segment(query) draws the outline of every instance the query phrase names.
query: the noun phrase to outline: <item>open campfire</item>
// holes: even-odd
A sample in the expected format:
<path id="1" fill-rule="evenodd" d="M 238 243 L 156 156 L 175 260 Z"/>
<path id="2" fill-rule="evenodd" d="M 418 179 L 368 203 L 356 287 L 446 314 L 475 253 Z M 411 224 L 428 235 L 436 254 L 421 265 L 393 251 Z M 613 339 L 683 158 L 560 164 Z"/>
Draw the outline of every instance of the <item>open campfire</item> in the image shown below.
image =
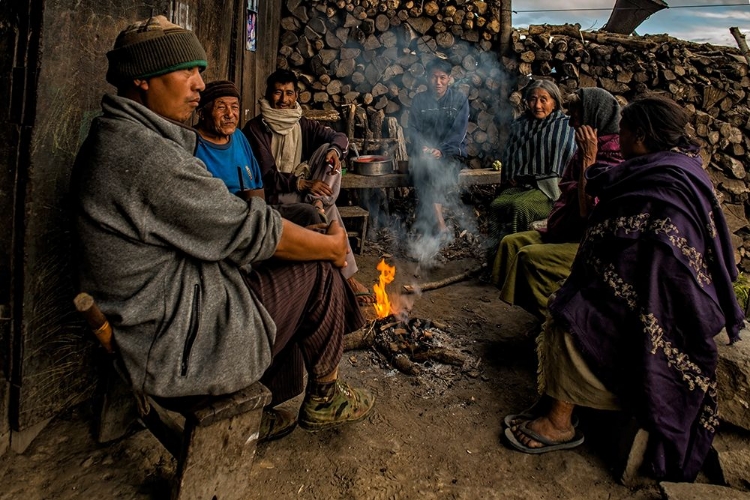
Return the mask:
<path id="1" fill-rule="evenodd" d="M 373 288 L 377 301 L 374 305 L 377 319 L 369 322 L 362 328 L 344 337 L 344 351 L 373 348 L 390 362 L 392 366 L 407 375 L 419 375 L 430 363 L 435 362 L 467 368 L 472 362 L 474 358 L 444 344 L 450 339 L 446 325 L 430 319 L 410 318 L 406 301 L 401 300 L 401 295 L 395 294 L 389 295 L 386 291 L 386 286 L 394 280 L 396 268 L 381 260 L 377 267 L 380 272 L 379 282 Z"/>

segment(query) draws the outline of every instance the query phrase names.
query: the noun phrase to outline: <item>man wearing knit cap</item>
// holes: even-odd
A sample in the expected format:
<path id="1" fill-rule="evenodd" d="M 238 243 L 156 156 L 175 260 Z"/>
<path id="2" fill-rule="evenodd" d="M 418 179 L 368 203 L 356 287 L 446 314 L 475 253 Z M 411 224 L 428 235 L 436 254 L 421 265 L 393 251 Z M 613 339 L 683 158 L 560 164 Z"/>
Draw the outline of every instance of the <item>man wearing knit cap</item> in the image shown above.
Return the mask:
<path id="1" fill-rule="evenodd" d="M 248 142 L 243 133 L 237 130 L 240 110 L 240 91 L 232 81 L 220 80 L 206 84 L 205 88 L 200 94 L 200 103 L 198 109 L 199 120 L 196 129 L 198 133 L 198 144 L 195 155 L 205 163 L 208 170 L 225 183 L 230 192 L 240 195 L 244 199 L 250 195 L 263 195 L 263 185 L 259 166 Z M 312 205 L 299 203 L 284 205 L 273 205 L 283 217 L 304 227 L 325 227 L 319 213 Z"/>
<path id="2" fill-rule="evenodd" d="M 159 16 L 135 23 L 121 32 L 108 55 L 107 80 L 117 87 L 117 95 L 104 95 L 102 102 L 103 115 L 95 119 L 76 159 L 71 184 L 78 240 L 77 271 L 81 289 L 93 294 L 113 326 L 115 346 L 132 386 L 139 391 L 164 398 L 232 393 L 260 380 L 273 392 L 272 406 L 264 410 L 261 439 L 280 437 L 293 429 L 298 417 L 293 413 L 273 407 L 302 392 L 304 371 L 310 376 L 299 417 L 301 427 L 317 430 L 365 418 L 375 401 L 368 390 L 351 388 L 337 378 L 344 333 L 360 327 L 364 322 L 353 295 L 337 268 L 345 266 L 347 235 L 335 221 L 326 234 L 310 231 L 283 219 L 259 197 L 246 202 L 235 196 L 193 156 L 198 141 L 196 132 L 182 124 L 198 106 L 204 84 L 200 73 L 206 66 L 206 54 L 194 34 Z"/>
<path id="3" fill-rule="evenodd" d="M 233 82 L 221 80 L 209 83 L 200 94 L 200 102 L 198 110 L 199 119 L 196 129 L 199 135 L 196 156 L 204 162 L 211 173 L 222 180 L 231 192 L 237 194 L 241 189 L 254 190 L 262 188 L 262 181 L 258 164 L 247 141 L 242 133 L 237 130 L 240 110 L 239 91 Z"/>

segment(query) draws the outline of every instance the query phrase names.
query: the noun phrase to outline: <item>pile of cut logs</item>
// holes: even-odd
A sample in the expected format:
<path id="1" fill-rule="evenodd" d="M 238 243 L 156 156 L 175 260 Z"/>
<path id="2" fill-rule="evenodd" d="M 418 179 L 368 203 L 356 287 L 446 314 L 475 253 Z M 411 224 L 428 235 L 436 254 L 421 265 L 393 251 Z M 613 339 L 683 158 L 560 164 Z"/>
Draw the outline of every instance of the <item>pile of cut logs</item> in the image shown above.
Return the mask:
<path id="1" fill-rule="evenodd" d="M 300 101 L 303 106 L 322 109 L 339 109 L 353 103 L 358 109 L 341 113 L 354 119 L 350 127 L 368 153 L 387 142 L 387 117 L 394 117 L 406 129 L 412 97 L 426 88 L 425 65 L 435 57 L 445 58 L 453 64 L 452 76 L 461 90 L 468 95 L 471 107 L 468 143 L 471 166 L 477 168 L 489 163 L 497 157 L 498 126 L 493 117 L 501 115 L 498 97 L 504 80 L 497 55 L 493 51 L 500 28 L 500 1 L 464 0 L 435 1 L 417 0 L 287 0 L 282 15 L 278 67 L 298 72 L 301 78 Z"/>
<path id="2" fill-rule="evenodd" d="M 626 102 L 646 91 L 661 92 L 675 99 L 691 113 L 695 135 L 703 142 L 707 169 L 722 199 L 722 205 L 734 237 L 741 268 L 750 272 L 750 231 L 747 216 L 750 187 L 746 170 L 750 167 L 750 116 L 748 63 L 737 49 L 687 42 L 664 35 L 640 37 L 581 31 L 578 25 L 532 26 L 525 30 L 512 30 L 510 52 L 501 58 L 498 54 L 501 0 L 460 0 L 287 0 L 282 16 L 278 66 L 299 72 L 302 81 L 300 99 L 303 107 L 341 111 L 342 118 L 349 123 L 349 135 L 368 152 L 396 139 L 385 137 L 396 120 L 406 129 L 413 95 L 426 89 L 425 66 L 433 57 L 444 57 L 453 64 L 452 74 L 459 89 L 467 94 L 471 109 L 468 139 L 469 166 L 487 167 L 500 156 L 507 124 L 522 107 L 522 90 L 532 77 L 556 80 L 565 94 L 579 87 L 603 87 Z"/>
<path id="3" fill-rule="evenodd" d="M 528 80 L 528 76 L 553 78 L 560 86 L 564 94 L 581 87 L 601 87 L 627 101 L 647 91 L 657 92 L 672 98 L 685 107 L 692 116 L 693 132 L 703 146 L 704 163 L 722 202 L 722 207 L 733 235 L 740 268 L 750 272 L 750 233 L 748 219 L 750 185 L 747 170 L 750 166 L 750 78 L 747 61 L 737 49 L 687 42 L 664 35 L 638 37 L 580 31 L 578 25 L 532 26 L 526 30 L 512 32 L 513 54 L 502 59 L 507 70 L 518 75 L 516 89 L 510 96 L 511 102 L 520 107 L 522 87 Z"/>

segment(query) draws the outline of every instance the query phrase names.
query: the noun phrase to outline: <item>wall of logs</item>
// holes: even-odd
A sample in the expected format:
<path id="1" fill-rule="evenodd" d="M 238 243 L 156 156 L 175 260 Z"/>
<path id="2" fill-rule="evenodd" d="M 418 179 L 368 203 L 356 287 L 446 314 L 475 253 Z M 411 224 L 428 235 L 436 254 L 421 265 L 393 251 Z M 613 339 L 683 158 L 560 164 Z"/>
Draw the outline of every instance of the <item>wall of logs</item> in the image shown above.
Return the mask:
<path id="1" fill-rule="evenodd" d="M 502 57 L 498 54 L 501 1 L 462 0 L 432 1 L 410 0 L 287 0 L 284 8 L 277 66 L 298 72 L 301 78 L 300 100 L 304 108 L 339 111 L 356 142 L 376 148 L 388 133 L 387 123 L 397 120 L 405 129 L 408 125 L 409 111 L 413 95 L 426 89 L 425 66 L 433 57 L 444 57 L 454 65 L 451 73 L 458 87 L 468 95 L 471 109 L 468 139 L 469 167 L 486 167 L 499 156 L 507 123 L 522 110 L 522 89 L 533 78 L 550 78 L 559 84 L 564 94 L 581 87 L 603 87 L 625 102 L 647 91 L 660 92 L 678 101 L 691 113 L 694 132 L 703 145 L 704 162 L 722 201 L 722 206 L 734 236 L 739 266 L 750 273 L 750 224 L 747 217 L 750 195 L 750 112 L 748 63 L 737 49 L 687 42 L 664 35 L 639 37 L 580 31 L 578 25 L 536 26 L 512 31 L 510 51 Z"/>
<path id="2" fill-rule="evenodd" d="M 301 76 L 300 102 L 305 107 L 327 110 L 342 109 L 352 105 L 352 132 L 366 146 L 377 147 L 383 138 L 386 118 L 396 117 L 404 128 L 408 125 L 409 110 L 413 96 L 426 89 L 425 66 L 434 57 L 444 57 L 454 65 L 451 73 L 460 89 L 467 94 L 471 107 L 468 150 L 472 167 L 477 168 L 491 162 L 496 155 L 499 136 L 497 116 L 503 115 L 498 96 L 505 79 L 495 48 L 500 28 L 500 1 L 462 0 L 439 1 L 409 0 L 287 0 L 282 15 L 278 67 L 294 70 Z"/>
<path id="3" fill-rule="evenodd" d="M 692 116 L 693 132 L 702 145 L 704 164 L 720 198 L 723 210 L 733 235 L 738 263 L 743 271 L 750 272 L 750 226 L 748 219 L 750 184 L 750 114 L 748 62 L 737 49 L 692 43 L 665 36 L 627 37 L 602 33 L 581 32 L 577 26 L 530 26 L 528 30 L 512 32 L 513 53 L 502 59 L 508 72 L 517 75 L 518 79 L 510 100 L 519 110 L 522 102 L 520 89 L 528 80 L 529 76 L 554 78 L 565 94 L 579 87 L 602 87 L 626 102 L 645 92 L 658 92 L 677 100 Z"/>

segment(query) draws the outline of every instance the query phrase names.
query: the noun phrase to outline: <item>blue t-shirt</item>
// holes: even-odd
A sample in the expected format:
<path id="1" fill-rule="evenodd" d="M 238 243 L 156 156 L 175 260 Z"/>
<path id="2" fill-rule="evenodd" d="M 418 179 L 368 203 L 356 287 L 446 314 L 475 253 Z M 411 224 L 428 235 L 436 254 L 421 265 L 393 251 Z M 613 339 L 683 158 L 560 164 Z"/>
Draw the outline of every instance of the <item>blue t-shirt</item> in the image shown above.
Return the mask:
<path id="1" fill-rule="evenodd" d="M 205 163 L 208 169 L 214 176 L 223 180 L 230 192 L 236 193 L 240 190 L 239 173 L 238 168 L 242 173 L 243 184 L 245 189 L 259 189 L 263 187 L 260 169 L 249 144 L 243 133 L 238 128 L 229 139 L 229 143 L 221 145 L 212 143 L 198 136 L 198 144 L 195 155 Z"/>

